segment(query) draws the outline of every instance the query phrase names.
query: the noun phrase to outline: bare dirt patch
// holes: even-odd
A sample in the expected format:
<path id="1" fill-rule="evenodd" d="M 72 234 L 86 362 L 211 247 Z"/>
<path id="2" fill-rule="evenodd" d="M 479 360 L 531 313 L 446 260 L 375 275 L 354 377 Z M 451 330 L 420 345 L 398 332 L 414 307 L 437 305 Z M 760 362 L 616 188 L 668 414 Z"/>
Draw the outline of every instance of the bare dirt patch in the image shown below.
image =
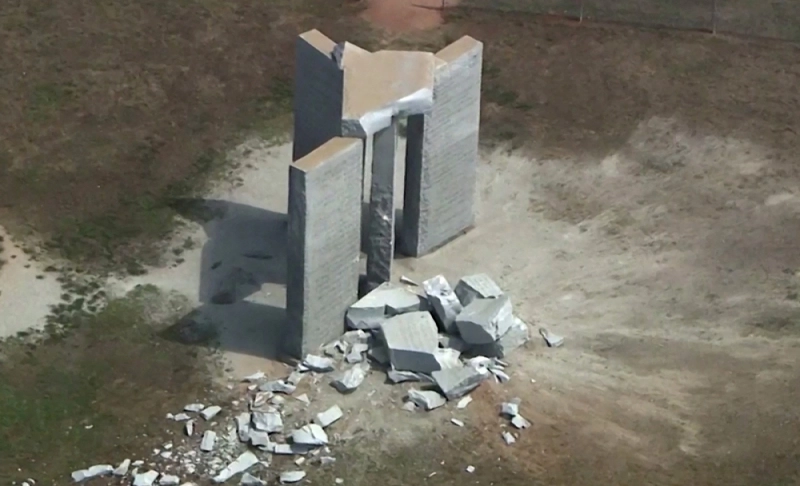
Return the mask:
<path id="1" fill-rule="evenodd" d="M 398 33 L 428 30 L 438 27 L 442 24 L 442 9 L 445 3 L 441 0 L 365 0 L 366 7 L 360 16 L 379 28 L 391 33 Z"/>

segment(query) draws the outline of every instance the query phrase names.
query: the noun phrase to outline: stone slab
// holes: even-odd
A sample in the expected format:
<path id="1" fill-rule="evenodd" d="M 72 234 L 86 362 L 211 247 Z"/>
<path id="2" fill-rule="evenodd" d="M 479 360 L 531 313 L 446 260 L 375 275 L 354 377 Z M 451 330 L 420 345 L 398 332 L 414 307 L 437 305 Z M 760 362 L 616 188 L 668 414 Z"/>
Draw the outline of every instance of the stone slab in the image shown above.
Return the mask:
<path id="1" fill-rule="evenodd" d="M 437 326 L 429 312 L 413 312 L 392 317 L 380 325 L 382 338 L 388 350 L 390 360 L 394 369 L 401 371 L 407 371 L 427 373 L 441 369 L 441 365 L 437 357 L 438 341 Z"/>
<path id="2" fill-rule="evenodd" d="M 493 343 L 506 333 L 514 323 L 510 299 L 506 295 L 498 298 L 484 299 L 477 299 L 465 307 L 456 320 L 456 324 L 462 339 L 469 344 L 482 345 Z"/>
<path id="3" fill-rule="evenodd" d="M 395 167 L 395 155 L 398 121 L 394 119 L 390 125 L 374 134 L 373 139 L 371 185 L 369 211 L 367 224 L 366 277 L 369 286 L 376 286 L 391 280 L 391 275 L 395 244 L 395 199 L 394 195 Z"/>

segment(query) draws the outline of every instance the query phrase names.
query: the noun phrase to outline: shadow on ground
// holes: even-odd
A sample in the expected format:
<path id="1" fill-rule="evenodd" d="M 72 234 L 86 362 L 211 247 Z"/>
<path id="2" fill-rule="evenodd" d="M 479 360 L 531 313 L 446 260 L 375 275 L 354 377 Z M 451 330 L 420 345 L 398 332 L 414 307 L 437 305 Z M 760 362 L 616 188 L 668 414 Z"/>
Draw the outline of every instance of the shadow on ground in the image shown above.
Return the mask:
<path id="1" fill-rule="evenodd" d="M 180 199 L 172 205 L 181 215 L 202 225 L 208 238 L 202 249 L 198 281 L 198 299 L 201 305 L 185 315 L 163 333 L 163 337 L 188 345 L 218 345 L 223 351 L 270 359 L 278 359 L 284 331 L 285 317 L 283 293 L 286 277 L 286 215 L 257 207 L 227 201 L 204 199 Z"/>

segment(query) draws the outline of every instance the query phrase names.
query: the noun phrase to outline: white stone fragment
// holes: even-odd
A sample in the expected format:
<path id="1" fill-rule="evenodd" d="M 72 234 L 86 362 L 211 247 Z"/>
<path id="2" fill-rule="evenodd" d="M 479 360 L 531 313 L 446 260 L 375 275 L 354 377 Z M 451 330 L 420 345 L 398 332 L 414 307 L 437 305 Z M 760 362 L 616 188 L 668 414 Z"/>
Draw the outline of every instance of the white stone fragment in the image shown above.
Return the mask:
<path id="1" fill-rule="evenodd" d="M 435 358 L 439 364 L 440 369 L 459 368 L 463 366 L 460 359 L 460 352 L 451 348 L 437 348 L 434 352 Z"/>
<path id="2" fill-rule="evenodd" d="M 250 425 L 252 418 L 250 413 L 244 412 L 235 417 L 235 423 L 237 432 L 237 436 L 240 442 L 248 442 L 249 438 L 250 429 Z"/>
<path id="3" fill-rule="evenodd" d="M 260 381 L 266 378 L 266 377 L 265 373 L 261 371 L 258 371 L 250 375 L 246 376 L 241 380 L 244 382 L 251 382 L 249 383 Z"/>
<path id="4" fill-rule="evenodd" d="M 113 466 L 109 465 L 95 465 L 86 469 L 75 471 L 71 474 L 73 481 L 77 482 L 81 482 L 98 477 L 112 474 L 114 470 Z"/>
<path id="5" fill-rule="evenodd" d="M 254 429 L 270 433 L 278 433 L 283 431 L 283 421 L 279 412 L 268 412 L 254 411 L 252 414 L 252 424 Z"/>
<path id="6" fill-rule="evenodd" d="M 179 413 L 173 416 L 173 420 L 178 421 L 185 421 L 190 419 L 190 417 L 188 414 L 184 413 Z"/>
<path id="7" fill-rule="evenodd" d="M 308 396 L 308 395 L 304 393 L 294 398 L 297 400 L 301 402 L 306 405 L 310 405 L 311 401 Z"/>
<path id="8" fill-rule="evenodd" d="M 193 404 L 189 404 L 184 407 L 184 411 L 196 413 L 202 411 L 205 407 L 203 404 L 199 403 L 191 403 Z"/>
<path id="9" fill-rule="evenodd" d="M 508 374 L 501 370 L 497 368 L 489 368 L 490 372 L 494 375 L 498 383 L 506 383 L 510 380 L 510 376 Z"/>
<path id="10" fill-rule="evenodd" d="M 515 443 L 516 442 L 516 438 L 509 432 L 507 431 L 502 432 L 502 437 L 506 444 L 507 445 L 511 445 Z"/>
<path id="11" fill-rule="evenodd" d="M 113 475 L 118 477 L 125 476 L 128 472 L 131 464 L 131 460 L 127 458 L 121 462 L 112 472 Z"/>
<path id="12" fill-rule="evenodd" d="M 368 344 L 370 334 L 366 331 L 359 329 L 351 330 L 346 332 L 341 336 L 340 340 L 350 345 L 359 344 Z"/>
<path id="13" fill-rule="evenodd" d="M 515 428 L 520 429 L 525 429 L 531 426 L 530 422 L 520 415 L 516 415 L 511 419 L 511 423 Z"/>
<path id="14" fill-rule="evenodd" d="M 391 369 L 387 370 L 387 377 L 392 383 L 397 384 L 406 382 L 433 381 L 423 374 L 407 371 L 402 371 Z"/>
<path id="15" fill-rule="evenodd" d="M 152 486 L 160 474 L 155 470 L 151 470 L 144 473 L 136 474 L 133 481 L 132 486 Z"/>
<path id="16" fill-rule="evenodd" d="M 266 486 L 267 482 L 249 473 L 245 472 L 242 476 L 240 482 L 240 486 Z"/>
<path id="17" fill-rule="evenodd" d="M 432 390 L 422 390 L 410 389 L 408 392 L 408 400 L 412 402 L 417 406 L 427 411 L 435 409 L 445 405 L 446 401 L 445 397 L 444 397 L 437 392 Z"/>
<path id="18" fill-rule="evenodd" d="M 335 405 L 322 412 L 316 415 L 315 422 L 320 426 L 324 428 L 328 427 L 335 422 L 343 417 L 343 412 L 338 405 Z"/>
<path id="19" fill-rule="evenodd" d="M 334 370 L 334 363 L 333 359 L 326 357 L 309 354 L 303 359 L 303 365 L 309 369 L 313 371 L 320 372 L 328 372 Z"/>
<path id="20" fill-rule="evenodd" d="M 184 431 L 187 436 L 192 436 L 194 431 L 195 421 L 193 420 L 189 420 L 185 422 L 184 427 Z"/>
<path id="21" fill-rule="evenodd" d="M 501 414 L 510 418 L 516 417 L 519 413 L 519 404 L 512 402 L 505 402 L 501 404 Z"/>
<path id="22" fill-rule="evenodd" d="M 319 459 L 320 465 L 325 466 L 333 464 L 336 462 L 336 458 L 331 456 L 321 456 Z"/>
<path id="23" fill-rule="evenodd" d="M 564 341 L 564 337 L 553 333 L 549 331 L 545 328 L 540 328 L 539 331 L 540 334 L 543 338 L 548 346 L 549 347 L 559 347 L 563 345 Z"/>
<path id="24" fill-rule="evenodd" d="M 254 465 L 259 463 L 259 459 L 252 452 L 248 451 L 240 455 L 213 478 L 214 483 L 222 483 L 228 480 L 236 474 L 242 473 Z"/>
<path id="25" fill-rule="evenodd" d="M 506 295 L 490 299 L 476 299 L 466 306 L 456 319 L 456 323 L 461 337 L 467 344 L 480 345 L 492 344 L 508 331 L 514 322 L 511 301 Z"/>
<path id="26" fill-rule="evenodd" d="M 345 481 L 341 478 L 335 478 L 334 482 L 336 483 L 334 484 L 343 484 L 344 482 Z"/>
<path id="27" fill-rule="evenodd" d="M 470 349 L 471 353 L 488 357 L 492 357 L 503 358 L 516 349 L 522 346 L 530 340 L 530 333 L 529 326 L 523 321 L 515 316 L 512 324 L 508 331 L 499 338 L 496 342 L 482 345 L 474 346 Z"/>
<path id="28" fill-rule="evenodd" d="M 250 444 L 261 449 L 265 450 L 269 450 L 273 447 L 269 437 L 269 433 L 265 431 L 250 430 L 248 434 L 248 439 Z"/>
<path id="29" fill-rule="evenodd" d="M 180 481 L 180 477 L 173 475 L 165 475 L 160 476 L 158 483 L 161 486 L 175 486 L 179 485 Z"/>
<path id="30" fill-rule="evenodd" d="M 401 408 L 406 411 L 413 412 L 417 411 L 418 407 L 417 406 L 414 402 L 410 401 L 405 401 Z"/>
<path id="31" fill-rule="evenodd" d="M 143 465 L 144 463 L 144 461 L 142 460 L 137 460 L 131 463 L 133 464 L 130 464 L 134 467 L 139 467 Z"/>
<path id="32" fill-rule="evenodd" d="M 459 368 L 449 368 L 438 371 L 434 371 L 431 376 L 436 384 L 448 400 L 454 400 L 463 396 L 475 389 L 483 382 L 487 375 L 471 367 L 461 367 Z"/>
<path id="33" fill-rule="evenodd" d="M 451 418 L 450 422 L 459 427 L 463 427 L 465 425 L 463 421 L 460 420 L 455 418 Z"/>
<path id="34" fill-rule="evenodd" d="M 328 436 L 320 425 L 312 423 L 295 430 L 291 433 L 292 442 L 296 444 L 315 446 L 321 446 L 328 443 Z"/>
<path id="35" fill-rule="evenodd" d="M 276 380 L 261 384 L 258 388 L 259 391 L 266 392 L 281 393 L 285 394 L 290 395 L 296 390 L 296 386 L 282 380 Z"/>
<path id="36" fill-rule="evenodd" d="M 346 371 L 338 378 L 333 380 L 330 384 L 342 394 L 353 392 L 356 388 L 362 384 L 366 376 L 366 369 L 360 365 L 356 365 Z"/>
<path id="37" fill-rule="evenodd" d="M 463 307 L 458 297 L 443 275 L 438 275 L 423 282 L 422 285 L 433 312 L 444 332 L 451 333 L 457 332 L 455 321 L 457 315 L 462 311 Z"/>
<path id="38" fill-rule="evenodd" d="M 465 471 L 468 473 L 473 473 L 475 471 L 475 467 L 471 465 L 470 465 L 466 467 Z"/>
<path id="39" fill-rule="evenodd" d="M 503 292 L 497 284 L 486 274 L 477 274 L 463 277 L 457 284 L 454 291 L 463 306 L 466 307 L 476 299 L 481 299 L 496 298 L 502 296 Z"/>
<path id="40" fill-rule="evenodd" d="M 285 404 L 286 399 L 283 396 L 277 395 L 275 396 L 274 396 L 270 399 L 270 403 L 276 407 L 280 407 Z"/>
<path id="41" fill-rule="evenodd" d="M 346 314 L 346 321 L 349 328 L 363 330 L 376 329 L 389 317 L 405 313 L 424 310 L 426 302 L 420 296 L 401 286 L 387 281 L 373 290 L 349 308 Z"/>
<path id="42" fill-rule="evenodd" d="M 467 407 L 473 400 L 474 399 L 470 396 L 466 396 L 462 398 L 457 402 L 456 407 L 458 409 L 463 409 Z"/>
<path id="43" fill-rule="evenodd" d="M 297 444 L 274 444 L 272 452 L 278 455 L 303 455 L 308 453 L 315 448 L 314 447 L 305 445 Z"/>
<path id="44" fill-rule="evenodd" d="M 364 359 L 364 355 L 369 349 L 368 344 L 364 343 L 356 343 L 352 345 L 350 350 L 345 357 L 345 361 L 348 363 L 353 364 L 362 362 Z"/>
<path id="45" fill-rule="evenodd" d="M 200 414 L 205 420 L 210 420 L 220 413 L 222 409 L 218 406 L 209 406 L 201 411 Z"/>
<path id="46" fill-rule="evenodd" d="M 303 471 L 285 471 L 280 474 L 280 482 L 284 484 L 293 483 L 299 482 L 306 477 L 306 473 Z"/>
<path id="47" fill-rule="evenodd" d="M 436 324 L 429 312 L 412 312 L 390 318 L 380 326 L 383 340 L 388 350 L 391 363 L 395 370 L 429 373 L 442 368 L 437 358 L 438 336 Z"/>
<path id="48" fill-rule="evenodd" d="M 206 430 L 203 434 L 200 447 L 201 451 L 206 452 L 211 452 L 214 448 L 216 441 L 217 436 L 216 432 L 210 430 Z"/>
<path id="49" fill-rule="evenodd" d="M 283 381 L 287 384 L 294 386 L 298 385 L 305 375 L 301 372 L 296 370 L 290 373 L 290 375 Z"/>

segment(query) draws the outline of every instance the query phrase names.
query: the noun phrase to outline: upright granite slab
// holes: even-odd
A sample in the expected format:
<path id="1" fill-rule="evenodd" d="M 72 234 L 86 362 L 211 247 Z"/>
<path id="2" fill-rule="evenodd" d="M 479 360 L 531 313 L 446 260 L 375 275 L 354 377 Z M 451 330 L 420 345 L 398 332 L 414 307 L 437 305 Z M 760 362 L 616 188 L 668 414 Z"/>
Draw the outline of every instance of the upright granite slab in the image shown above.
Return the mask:
<path id="1" fill-rule="evenodd" d="M 366 254 L 367 258 L 366 269 L 366 280 L 371 289 L 383 283 L 390 281 L 395 244 L 395 212 L 394 197 L 395 153 L 397 134 L 397 121 L 393 120 L 390 126 L 379 131 L 373 136 L 372 167 Z"/>
<path id="2" fill-rule="evenodd" d="M 436 53 L 438 64 L 434 73 L 433 110 L 426 114 L 409 116 L 408 121 L 403 223 L 401 234 L 401 248 L 406 255 L 418 257 L 430 252 L 456 237 L 474 224 L 480 112 L 480 97 L 483 44 L 473 38 L 466 36 Z"/>
<path id="3" fill-rule="evenodd" d="M 347 308 L 358 300 L 361 216 L 362 152 L 363 143 L 360 139 L 334 138 L 289 166 L 289 181 L 286 308 L 287 312 L 287 325 L 284 344 L 286 353 L 299 357 L 338 337 L 344 330 L 344 319 Z"/>

